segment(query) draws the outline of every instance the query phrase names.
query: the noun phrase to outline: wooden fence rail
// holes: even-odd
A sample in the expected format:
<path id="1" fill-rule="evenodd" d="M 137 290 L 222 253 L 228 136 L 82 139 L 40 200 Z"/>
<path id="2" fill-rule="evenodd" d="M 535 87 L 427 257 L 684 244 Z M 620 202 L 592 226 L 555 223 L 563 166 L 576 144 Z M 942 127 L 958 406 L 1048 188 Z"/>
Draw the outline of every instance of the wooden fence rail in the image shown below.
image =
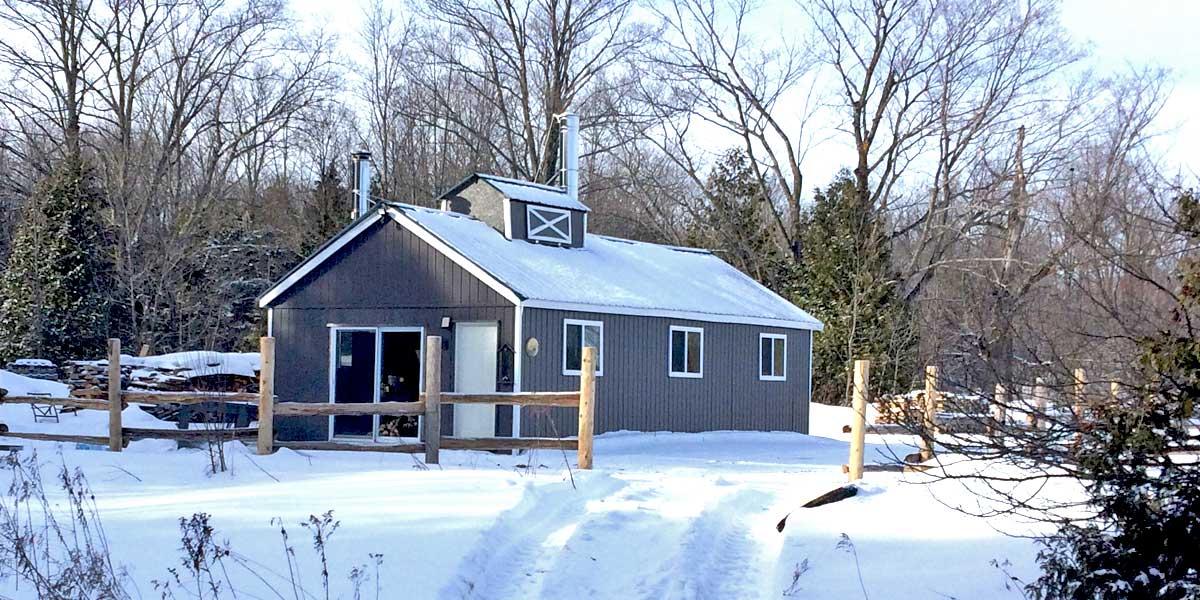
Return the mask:
<path id="1" fill-rule="evenodd" d="M 924 395 L 919 406 L 906 398 L 879 403 L 879 421 L 868 427 L 874 434 L 918 434 L 918 454 L 906 457 L 906 461 L 919 458 L 922 463 L 935 457 L 937 436 L 943 434 L 971 434 L 982 433 L 989 436 L 1010 435 L 1009 427 L 1015 427 L 1017 418 L 1010 411 L 1024 413 L 1025 424 L 1031 429 L 1045 429 L 1047 408 L 1052 395 L 1045 379 L 1037 376 L 1032 387 L 1024 388 L 1026 401 L 1017 403 L 1018 391 L 1007 389 L 1002 383 L 996 383 L 989 398 L 981 399 L 979 406 L 985 413 L 958 416 L 943 414 L 939 416 L 939 410 L 946 410 L 943 401 L 948 394 L 939 388 L 937 366 L 926 366 Z M 853 378 L 851 424 L 842 429 L 851 434 L 849 463 L 842 467 L 852 480 L 860 478 L 865 466 L 869 472 L 871 465 L 863 465 L 864 432 L 867 428 L 863 408 L 867 402 L 869 375 L 869 361 L 855 360 Z M 1074 368 L 1069 386 L 1058 398 L 1056 405 L 1069 409 L 1079 427 L 1072 435 L 1076 445 L 1082 435 L 1097 397 L 1088 395 L 1089 382 L 1084 368 Z M 1121 398 L 1122 388 L 1118 382 L 1111 381 L 1105 398 L 1114 402 Z M 1170 453 L 1200 452 L 1200 446 L 1181 446 L 1169 449 Z M 903 468 L 919 469 L 921 465 L 908 465 Z"/>
<path id="2" fill-rule="evenodd" d="M 595 347 L 584 348 L 580 391 L 566 392 L 490 393 L 443 392 L 441 378 L 441 337 L 431 336 L 426 339 L 425 389 L 433 393 L 422 393 L 416 402 L 335 403 L 279 402 L 274 393 L 275 344 L 273 338 L 265 337 L 260 340 L 260 393 L 153 392 L 122 390 L 120 386 L 120 340 L 110 339 L 108 345 L 108 381 L 118 383 L 107 387 L 104 398 L 56 398 L 37 396 L 5 396 L 0 390 L 0 403 L 21 403 L 110 412 L 108 437 L 52 433 L 4 432 L 2 436 L 35 441 L 55 441 L 108 446 L 111 451 L 118 452 L 131 441 L 145 439 L 164 439 L 192 442 L 215 439 L 255 440 L 259 454 L 268 454 L 281 447 L 299 450 L 369 451 L 425 453 L 426 463 L 438 464 L 440 449 L 471 450 L 498 450 L 546 449 L 577 451 L 580 469 L 591 469 L 595 406 Z M 537 438 L 457 438 L 441 434 L 441 407 L 446 404 L 533 406 L 579 408 L 579 433 L 577 439 Z M 375 416 L 424 416 L 424 441 L 417 443 L 366 445 L 335 441 L 275 441 L 274 417 Z M 258 404 L 258 426 L 207 430 L 131 428 L 122 425 L 122 409 L 132 403 L 196 405 L 210 402 Z"/>

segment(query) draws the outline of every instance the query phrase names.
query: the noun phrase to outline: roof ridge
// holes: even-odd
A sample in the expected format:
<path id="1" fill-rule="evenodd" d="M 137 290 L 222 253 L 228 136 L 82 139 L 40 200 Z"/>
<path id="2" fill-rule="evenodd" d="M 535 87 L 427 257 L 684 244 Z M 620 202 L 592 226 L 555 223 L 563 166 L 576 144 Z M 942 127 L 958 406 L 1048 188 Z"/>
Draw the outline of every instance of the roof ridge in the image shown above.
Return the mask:
<path id="1" fill-rule="evenodd" d="M 513 184 L 542 189 L 546 191 L 554 191 L 561 192 L 565 194 L 566 192 L 563 188 L 549 184 L 491 174 L 485 173 L 475 173 L 481 178 L 494 179 Z"/>
<path id="2" fill-rule="evenodd" d="M 632 244 L 652 246 L 669 249 L 675 251 L 699 254 L 716 255 L 712 250 L 701 248 L 658 243 L 619 237 L 610 235 L 589 233 L 586 235 L 613 241 Z"/>

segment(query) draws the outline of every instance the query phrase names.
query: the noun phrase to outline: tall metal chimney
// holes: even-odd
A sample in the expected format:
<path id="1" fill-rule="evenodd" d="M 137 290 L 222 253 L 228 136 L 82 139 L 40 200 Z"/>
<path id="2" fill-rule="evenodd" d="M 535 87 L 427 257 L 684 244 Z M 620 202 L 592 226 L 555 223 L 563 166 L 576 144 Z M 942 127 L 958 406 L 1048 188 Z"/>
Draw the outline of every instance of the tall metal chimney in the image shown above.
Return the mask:
<path id="1" fill-rule="evenodd" d="M 357 219 L 366 213 L 370 208 L 370 181 L 371 177 L 370 166 L 371 153 L 367 151 L 358 151 L 351 154 L 352 162 L 352 191 L 355 202 L 353 218 Z"/>
<path id="2" fill-rule="evenodd" d="M 579 200 L 579 151 L 578 147 L 579 129 L 579 116 L 571 112 L 567 112 L 557 116 L 560 123 L 562 156 L 561 165 L 561 180 L 567 194 L 575 200 Z"/>

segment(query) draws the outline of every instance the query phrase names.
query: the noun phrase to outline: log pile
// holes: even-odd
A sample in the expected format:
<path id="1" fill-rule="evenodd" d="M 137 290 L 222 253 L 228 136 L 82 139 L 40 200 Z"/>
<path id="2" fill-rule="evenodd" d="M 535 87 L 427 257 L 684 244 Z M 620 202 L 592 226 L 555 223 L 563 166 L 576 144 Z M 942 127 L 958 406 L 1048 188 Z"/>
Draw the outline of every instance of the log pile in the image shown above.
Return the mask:
<path id="1" fill-rule="evenodd" d="M 59 369 L 53 362 L 43 359 L 36 359 L 24 358 L 11 361 L 4 367 L 7 371 L 30 378 L 52 381 L 57 381 L 59 377 Z"/>
<path id="2" fill-rule="evenodd" d="M 923 417 L 925 398 L 925 390 L 915 390 L 904 395 L 885 395 L 873 402 L 877 412 L 875 424 L 900 424 L 919 423 Z M 977 414 L 986 411 L 986 402 L 975 396 L 944 392 L 938 392 L 937 397 L 937 413 L 948 413 Z"/>
<path id="3" fill-rule="evenodd" d="M 122 389 L 163 392 L 187 392 L 192 391 L 217 392 L 258 393 L 258 378 L 234 374 L 212 374 L 190 375 L 191 369 L 121 365 Z M 72 394 L 78 397 L 97 398 L 106 398 L 107 380 L 107 361 L 69 361 L 63 366 L 64 382 L 72 387 Z"/>

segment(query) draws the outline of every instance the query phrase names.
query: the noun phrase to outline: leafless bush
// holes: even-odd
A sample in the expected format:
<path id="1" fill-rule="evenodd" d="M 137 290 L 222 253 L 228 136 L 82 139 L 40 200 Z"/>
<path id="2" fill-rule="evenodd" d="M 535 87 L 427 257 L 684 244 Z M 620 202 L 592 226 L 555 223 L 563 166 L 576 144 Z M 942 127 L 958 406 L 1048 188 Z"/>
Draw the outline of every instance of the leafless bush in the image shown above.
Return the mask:
<path id="1" fill-rule="evenodd" d="M 114 566 L 105 534 L 99 519 L 94 498 L 81 471 L 72 471 L 63 463 L 56 478 L 65 495 L 67 511 L 55 510 L 45 492 L 36 451 L 23 459 L 16 453 L 9 453 L 2 465 L 12 476 L 6 494 L 0 501 L 0 563 L 12 570 L 0 573 L 0 578 L 14 577 L 18 585 L 31 585 L 39 598 L 53 600 L 122 599 L 131 597 L 125 588 L 127 576 L 124 570 Z"/>
<path id="2" fill-rule="evenodd" d="M 207 513 L 195 513 L 189 518 L 180 518 L 181 546 L 180 567 L 168 569 L 169 579 L 154 581 L 154 587 L 164 600 L 187 598 L 198 600 L 215 600 L 238 597 L 239 582 L 256 581 L 276 597 L 301 599 L 314 598 L 331 599 L 331 590 L 328 553 L 328 542 L 341 523 L 333 519 L 332 510 L 319 515 L 312 515 L 299 524 L 311 533 L 316 557 L 321 565 L 319 595 L 306 585 L 305 572 L 298 563 L 296 550 L 291 542 L 289 533 L 282 519 L 276 518 L 271 523 L 278 526 L 287 571 L 275 569 L 236 551 L 228 540 L 221 540 Z M 363 598 L 363 585 L 374 581 L 374 599 L 381 598 L 382 588 L 379 581 L 379 571 L 383 561 L 383 554 L 368 554 L 373 566 L 373 575 L 368 575 L 366 564 L 354 567 L 348 575 L 352 597 L 356 600 Z"/>
<path id="3" fill-rule="evenodd" d="M 115 561 L 98 514 L 95 498 L 81 470 L 71 470 L 63 463 L 56 478 L 65 500 L 65 510 L 58 498 L 47 496 L 36 452 L 24 458 L 11 452 L 0 465 L 12 477 L 0 506 L 0 581 L 14 581 L 17 588 L 27 585 L 43 600 L 124 600 L 134 597 L 127 572 Z M 169 577 L 151 582 L 163 600 L 240 598 L 238 590 L 255 581 L 277 598 L 332 598 L 328 555 L 330 539 L 339 526 L 331 510 L 319 515 L 312 515 L 299 524 L 312 534 L 313 549 L 321 566 L 319 593 L 311 591 L 309 579 L 297 561 L 297 555 L 282 519 L 275 519 L 283 545 L 286 570 L 280 570 L 237 552 L 229 541 L 221 538 L 206 512 L 179 519 L 181 545 L 179 566 L 167 569 Z M 373 599 L 383 598 L 379 575 L 384 555 L 372 552 L 369 563 L 356 566 L 348 573 L 352 599 L 362 600 L 366 584 L 374 583 Z"/>

